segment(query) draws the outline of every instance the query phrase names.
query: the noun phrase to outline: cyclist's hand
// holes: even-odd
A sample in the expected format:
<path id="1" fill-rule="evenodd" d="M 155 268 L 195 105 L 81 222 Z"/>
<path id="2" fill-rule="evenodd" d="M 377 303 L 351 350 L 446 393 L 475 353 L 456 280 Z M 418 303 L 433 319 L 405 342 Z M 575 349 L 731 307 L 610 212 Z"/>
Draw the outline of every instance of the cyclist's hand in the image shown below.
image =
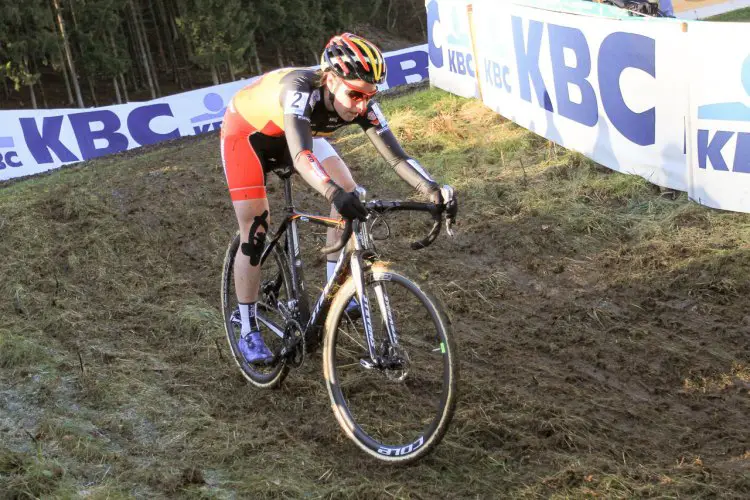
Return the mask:
<path id="1" fill-rule="evenodd" d="M 431 201 L 436 204 L 444 206 L 443 211 L 448 222 L 455 223 L 458 210 L 458 203 L 456 194 L 453 188 L 448 185 L 444 185 L 431 195 Z"/>
<path id="2" fill-rule="evenodd" d="M 362 221 L 366 220 L 368 214 L 366 209 L 360 200 L 357 194 L 353 192 L 347 192 L 340 188 L 337 189 L 332 198 L 332 202 L 340 215 L 346 219 L 358 219 Z"/>

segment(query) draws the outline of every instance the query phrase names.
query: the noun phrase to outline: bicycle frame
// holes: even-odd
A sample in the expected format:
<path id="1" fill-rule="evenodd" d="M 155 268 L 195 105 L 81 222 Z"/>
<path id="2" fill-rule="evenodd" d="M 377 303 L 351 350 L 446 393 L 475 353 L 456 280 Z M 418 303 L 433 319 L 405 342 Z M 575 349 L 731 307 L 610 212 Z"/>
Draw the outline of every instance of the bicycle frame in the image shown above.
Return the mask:
<path id="1" fill-rule="evenodd" d="M 343 283 L 351 265 L 360 306 L 362 311 L 364 327 L 371 356 L 375 360 L 374 343 L 368 301 L 364 291 L 364 284 L 362 254 L 370 248 L 366 225 L 355 221 L 354 228 L 355 243 L 353 250 L 349 244 L 341 251 L 332 276 L 328 279 L 311 312 L 309 308 L 309 298 L 304 285 L 303 265 L 300 255 L 300 247 L 298 233 L 298 222 L 308 222 L 327 227 L 342 228 L 344 224 L 343 220 L 297 211 L 293 201 L 291 171 L 286 170 L 277 173 L 284 183 L 285 208 L 286 214 L 283 221 L 268 243 L 261 257 L 261 266 L 266 260 L 284 235 L 288 258 L 287 263 L 291 275 L 293 300 L 295 300 L 299 316 L 299 323 L 306 339 L 312 339 L 316 345 L 320 340 L 318 333 L 322 328 L 324 319 L 334 296 L 333 291 L 334 287 Z M 277 335 L 283 338 L 284 331 L 268 319 L 259 311 L 257 318 Z M 378 297 L 385 308 L 383 312 L 390 319 L 388 331 L 392 331 L 393 323 L 389 305 L 384 293 L 380 290 Z M 395 333 L 391 341 L 396 342 Z"/>

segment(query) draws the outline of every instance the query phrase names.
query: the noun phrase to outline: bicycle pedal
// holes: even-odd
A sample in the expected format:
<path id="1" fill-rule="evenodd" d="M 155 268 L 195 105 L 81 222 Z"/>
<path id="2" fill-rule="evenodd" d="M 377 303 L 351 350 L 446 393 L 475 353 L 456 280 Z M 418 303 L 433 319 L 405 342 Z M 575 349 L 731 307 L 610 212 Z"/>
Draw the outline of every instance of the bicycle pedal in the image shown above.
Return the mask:
<path id="1" fill-rule="evenodd" d="M 364 368 L 370 370 L 376 368 L 377 366 L 371 359 L 367 358 L 360 358 L 360 365 Z"/>

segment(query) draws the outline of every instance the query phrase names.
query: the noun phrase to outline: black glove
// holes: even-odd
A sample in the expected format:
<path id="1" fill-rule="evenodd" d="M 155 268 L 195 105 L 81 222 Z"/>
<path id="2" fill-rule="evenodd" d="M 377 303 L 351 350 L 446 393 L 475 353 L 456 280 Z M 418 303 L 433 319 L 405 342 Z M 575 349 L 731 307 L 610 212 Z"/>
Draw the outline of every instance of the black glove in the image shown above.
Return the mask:
<path id="1" fill-rule="evenodd" d="M 331 201 L 341 216 L 347 219 L 358 219 L 362 221 L 366 220 L 368 214 L 366 209 L 360 200 L 357 194 L 352 192 L 347 192 L 340 188 L 339 187 L 332 196 Z"/>
<path id="2" fill-rule="evenodd" d="M 455 192 L 452 187 L 448 185 L 444 185 L 432 193 L 430 197 L 431 201 L 437 205 L 444 205 L 443 210 L 447 219 L 452 223 L 455 223 L 458 210 L 458 201 Z"/>

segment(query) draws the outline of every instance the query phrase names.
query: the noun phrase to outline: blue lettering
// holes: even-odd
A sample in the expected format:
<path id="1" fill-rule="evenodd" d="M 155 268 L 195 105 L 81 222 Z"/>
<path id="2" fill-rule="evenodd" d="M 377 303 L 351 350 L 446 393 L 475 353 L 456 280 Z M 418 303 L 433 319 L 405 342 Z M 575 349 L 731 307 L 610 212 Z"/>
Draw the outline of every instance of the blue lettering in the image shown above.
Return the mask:
<path id="1" fill-rule="evenodd" d="M 212 128 L 214 131 L 221 130 L 222 121 L 216 121 L 218 122 L 213 122 L 212 127 Z"/>
<path id="2" fill-rule="evenodd" d="M 205 124 L 201 125 L 193 126 L 193 128 L 195 135 L 196 135 L 209 132 L 210 129 L 213 124 Z"/>
<path id="3" fill-rule="evenodd" d="M 466 68 L 464 58 L 464 54 L 457 51 L 456 55 L 458 71 L 459 74 L 464 75 L 466 74 Z"/>
<path id="4" fill-rule="evenodd" d="M 618 32 L 608 35 L 602 43 L 598 58 L 598 74 L 602 105 L 610 120 L 617 130 L 631 141 L 639 145 L 644 146 L 655 144 L 656 114 L 655 107 L 637 114 L 628 108 L 623 98 L 619 81 L 621 75 L 626 68 L 633 68 L 640 69 L 655 78 L 656 74 L 655 57 L 655 40 L 651 38 L 638 34 Z"/>
<path id="5" fill-rule="evenodd" d="M 465 54 L 461 52 L 454 51 L 449 49 L 448 51 L 449 59 L 449 70 L 454 73 L 462 75 L 468 75 L 475 78 L 475 73 L 473 67 L 473 58 L 472 54 Z"/>
<path id="6" fill-rule="evenodd" d="M 449 49 L 448 51 L 449 61 L 449 71 L 454 73 L 458 73 L 458 71 L 456 65 L 456 52 Z"/>
<path id="7" fill-rule="evenodd" d="M 584 35 L 579 29 L 554 25 L 548 25 L 551 57 L 558 114 L 592 128 L 598 121 L 598 106 L 596 94 L 593 87 L 587 79 L 591 71 L 591 61 L 589 47 Z M 569 85 L 575 85 L 580 89 L 582 97 L 581 103 L 576 103 L 571 100 L 569 92 Z M 565 48 L 571 49 L 575 54 L 576 66 L 572 67 L 565 64 L 564 53 Z"/>
<path id="8" fill-rule="evenodd" d="M 732 137 L 735 132 L 717 131 L 712 140 L 708 140 L 709 134 L 709 130 L 698 130 L 698 152 L 699 168 L 703 169 L 707 169 L 707 159 L 710 160 L 714 170 L 723 171 L 729 170 L 721 152 L 723 148 Z"/>
<path id="9" fill-rule="evenodd" d="M 434 26 L 440 22 L 440 18 L 438 1 L 434 0 L 427 4 L 426 11 L 427 9 L 428 46 L 429 59 L 436 68 L 441 68 L 444 64 L 443 52 L 442 48 L 436 46 L 434 42 Z M 394 86 L 394 85 L 389 82 L 389 86 Z"/>
<path id="10" fill-rule="evenodd" d="M 497 83 L 497 78 L 493 79 L 493 68 L 498 66 L 496 63 L 488 59 L 485 60 L 484 68 L 485 80 L 493 85 L 497 88 L 502 88 L 502 82 Z"/>
<path id="11" fill-rule="evenodd" d="M 10 151 L 5 154 L 5 162 L 8 166 L 16 168 L 19 167 L 23 166 L 22 161 L 18 160 L 18 156 L 16 152 L 14 151 Z M 15 156 L 15 160 L 13 159 Z"/>
<path id="12" fill-rule="evenodd" d="M 128 128 L 133 139 L 142 146 L 156 143 L 161 141 L 180 137 L 179 129 L 175 129 L 169 133 L 163 134 L 154 132 L 150 127 L 150 122 L 154 119 L 161 116 L 166 116 L 173 117 L 170 105 L 166 103 L 160 103 L 134 109 L 129 115 L 127 121 Z"/>
<path id="13" fill-rule="evenodd" d="M 741 133 L 738 133 L 734 159 L 733 170 L 735 172 L 750 173 L 750 133 Z"/>
<path id="14" fill-rule="evenodd" d="M 543 30 L 543 23 L 536 21 L 529 21 L 528 46 L 526 46 L 521 17 L 512 16 L 513 33 L 521 96 L 526 102 L 531 102 L 531 91 L 529 78 L 533 84 L 539 104 L 547 111 L 553 111 L 551 100 L 543 81 L 539 67 L 539 60 Z"/>
<path id="15" fill-rule="evenodd" d="M 54 152 L 61 162 L 71 162 L 80 160 L 60 141 L 60 136 L 63 118 L 63 116 L 53 116 L 49 117 L 44 117 L 42 121 L 42 133 L 40 134 L 34 118 L 20 118 L 19 120 L 25 139 L 26 144 L 35 160 L 37 164 L 41 164 L 52 163 L 53 161 L 50 151 Z"/>
<path id="16" fill-rule="evenodd" d="M 500 90 L 504 87 L 507 92 L 511 91 L 508 80 L 509 68 L 506 66 L 502 66 L 497 62 L 487 59 L 485 62 L 485 80 Z"/>
<path id="17" fill-rule="evenodd" d="M 415 52 L 400 54 L 387 57 L 386 62 L 388 68 L 387 81 L 390 88 L 408 83 L 407 77 L 413 75 L 418 75 L 420 80 L 425 80 L 429 78 L 428 61 L 428 57 L 427 53 L 420 51 Z M 404 68 L 404 63 L 413 62 L 415 65 Z M 441 63 L 438 67 L 442 67 L 442 51 L 440 51 L 441 57 Z"/>
<path id="18" fill-rule="evenodd" d="M 117 115 L 109 110 L 94 111 L 78 113 L 67 115 L 70 121 L 79 145 L 82 159 L 85 160 L 126 150 L 128 149 L 128 138 L 123 134 L 116 131 L 120 128 L 120 121 Z M 97 139 L 106 141 L 108 146 L 97 148 L 95 143 Z M 91 128 L 91 123 L 102 123 L 102 129 L 95 131 Z"/>

